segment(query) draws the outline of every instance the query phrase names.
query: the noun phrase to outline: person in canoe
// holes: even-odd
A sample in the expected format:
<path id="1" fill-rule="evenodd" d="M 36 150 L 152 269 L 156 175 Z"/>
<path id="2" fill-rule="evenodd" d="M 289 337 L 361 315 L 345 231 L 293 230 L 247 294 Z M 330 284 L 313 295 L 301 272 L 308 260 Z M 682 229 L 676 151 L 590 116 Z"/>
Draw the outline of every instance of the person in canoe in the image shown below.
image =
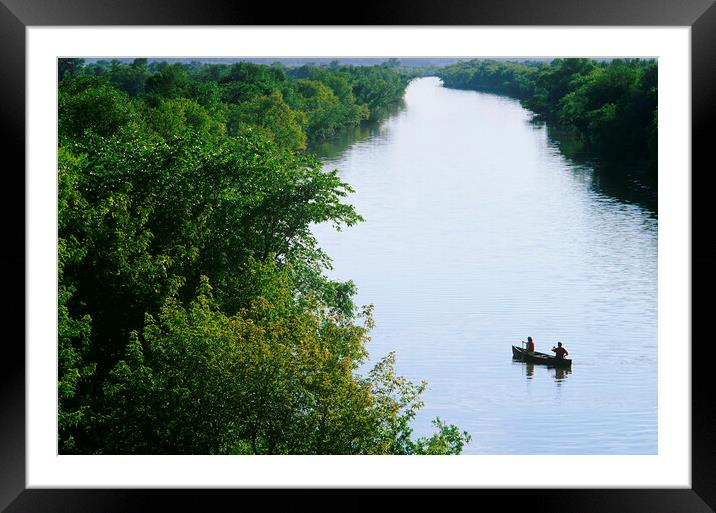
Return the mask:
<path id="1" fill-rule="evenodd" d="M 527 347 L 526 347 L 528 354 L 533 354 L 535 350 L 535 345 L 533 340 L 531 336 L 528 336 L 527 339 Z"/>
<path id="2" fill-rule="evenodd" d="M 558 342 L 557 347 L 553 347 L 551 351 L 555 352 L 557 358 L 562 359 L 563 359 L 569 354 L 567 350 L 562 346 L 562 342 Z"/>

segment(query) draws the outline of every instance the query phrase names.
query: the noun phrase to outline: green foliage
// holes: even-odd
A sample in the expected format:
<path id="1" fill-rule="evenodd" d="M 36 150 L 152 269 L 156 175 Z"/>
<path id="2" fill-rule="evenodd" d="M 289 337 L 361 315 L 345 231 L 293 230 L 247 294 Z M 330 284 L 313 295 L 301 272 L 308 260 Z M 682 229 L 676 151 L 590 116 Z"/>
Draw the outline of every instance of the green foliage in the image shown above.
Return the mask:
<path id="1" fill-rule="evenodd" d="M 145 92 L 147 80 L 150 76 L 146 63 L 146 59 L 136 59 L 131 65 L 113 62 L 107 77 L 112 84 L 120 90 L 124 92 L 132 98 L 135 98 Z"/>
<path id="2" fill-rule="evenodd" d="M 244 62 L 240 62 L 231 66 L 219 81 L 222 89 L 222 99 L 228 103 L 239 103 L 257 96 L 266 96 L 275 91 L 280 91 L 286 82 L 287 78 L 282 68 L 267 66 Z"/>
<path id="3" fill-rule="evenodd" d="M 193 100 L 185 98 L 178 98 L 174 99 L 159 99 L 154 107 L 146 103 L 142 105 L 142 116 L 146 126 L 167 140 L 180 137 L 186 132 L 217 134 L 221 134 L 225 129 L 224 125 L 213 119 L 203 107 Z"/>
<path id="4" fill-rule="evenodd" d="M 471 61 L 459 62 L 441 69 L 437 70 L 437 74 L 444 82 L 446 86 L 463 89 L 471 89 L 513 96 L 523 98 L 531 94 L 534 88 L 534 76 L 537 70 L 535 66 L 529 63 L 522 63 L 487 60 L 473 60 Z"/>
<path id="5" fill-rule="evenodd" d="M 68 75 L 75 74 L 83 69 L 86 60 L 79 58 L 58 58 L 58 80 L 61 81 Z"/>
<path id="6" fill-rule="evenodd" d="M 647 152 L 656 150 L 657 88 L 657 64 L 652 62 L 645 65 L 638 61 L 626 61 L 616 60 L 609 66 L 598 67 L 575 82 L 575 88 L 561 99 L 561 107 L 560 116 L 563 123 L 576 127 L 588 143 L 611 154 L 627 153 L 637 151 L 646 158 L 650 158 Z"/>
<path id="7" fill-rule="evenodd" d="M 320 139 L 329 137 L 341 129 L 357 125 L 361 121 L 369 118 L 369 107 L 364 103 L 358 102 L 353 89 L 353 84 L 343 68 L 335 65 L 329 68 L 319 68 L 311 66 L 304 66 L 292 72 L 292 76 L 298 79 L 296 85 L 297 96 L 293 96 L 294 102 L 310 116 L 309 137 L 313 139 Z"/>
<path id="8" fill-rule="evenodd" d="M 587 76 L 595 69 L 596 63 L 588 59 L 556 59 L 549 64 L 542 64 L 534 74 L 534 83 L 532 94 L 525 98 L 525 104 L 539 113 L 549 118 L 554 118 L 560 116 L 560 103 L 565 96 L 574 90 L 579 80 Z"/>
<path id="9" fill-rule="evenodd" d="M 391 106 L 397 104 L 401 100 L 408 81 L 407 77 L 397 72 L 392 66 L 373 66 L 369 67 L 347 66 L 340 69 L 340 73 L 344 74 L 351 83 L 356 102 L 367 107 L 368 118 L 374 120 L 384 117 L 389 111 Z"/>
<path id="10" fill-rule="evenodd" d="M 324 139 L 333 135 L 341 129 L 351 126 L 355 126 L 360 119 L 360 110 L 355 112 L 346 112 L 345 106 L 330 87 L 317 80 L 301 79 L 295 82 L 297 96 L 296 105 L 299 110 L 305 111 L 308 119 L 308 133 L 312 139 Z"/>
<path id="11" fill-rule="evenodd" d="M 230 317 L 221 312 L 213 298 L 208 279 L 202 278 L 196 297 L 185 307 L 170 297 L 160 311 L 159 319 L 147 315 L 142 333 L 132 332 L 123 359 L 117 363 L 103 389 L 107 406 L 100 422 L 107 431 L 102 449 L 104 453 L 212 454 L 229 453 L 273 454 L 458 454 L 470 436 L 437 420 L 438 434 L 412 441 L 408 424 L 421 404 L 417 396 L 425 389 L 395 375 L 393 354 L 381 362 L 367 380 L 353 374 L 366 355 L 365 344 L 371 322 L 370 310 L 363 311 L 363 326 L 339 314 L 308 310 L 294 299 L 289 271 L 274 264 L 253 263 L 250 274 L 257 282 L 255 291 L 260 292 L 249 305 Z"/>
<path id="12" fill-rule="evenodd" d="M 76 236 L 80 231 L 87 205 L 77 189 L 78 171 L 83 165 L 82 159 L 75 159 L 65 151 L 60 150 L 58 172 L 58 211 L 59 229 L 63 236 L 58 237 L 58 439 L 60 451 L 64 453 L 72 453 L 77 449 L 75 438 L 77 432 L 85 428 L 89 409 L 86 399 L 79 395 L 80 386 L 95 373 L 95 366 L 85 362 L 91 339 L 91 317 L 87 314 L 74 316 L 70 313 L 71 303 L 77 287 L 65 277 L 65 269 L 82 264 L 86 250 Z"/>
<path id="13" fill-rule="evenodd" d="M 305 150 L 308 143 L 330 137 L 367 119 L 377 120 L 387 115 L 402 97 L 409 79 L 395 65 L 367 66 L 341 66 L 336 63 L 325 67 L 307 66 L 290 70 L 279 64 L 270 66 L 241 62 L 232 65 L 195 63 L 189 64 L 147 63 L 147 59 L 136 59 L 131 63 L 101 60 L 84 66 L 81 59 L 61 59 L 57 65 L 61 83 L 61 108 L 65 110 L 61 116 L 64 123 L 62 133 L 75 137 L 87 129 L 106 137 L 131 121 L 137 121 L 130 115 L 135 111 L 141 111 L 140 119 L 152 130 L 166 138 L 175 136 L 187 129 L 201 130 L 205 128 L 215 134 L 228 133 L 233 136 L 250 128 L 261 133 L 281 146 L 294 150 Z M 106 107 L 109 117 L 105 120 L 100 119 L 101 109 L 93 113 L 91 105 Z M 187 112 L 191 100 L 203 108 L 203 113 L 194 107 Z M 102 94 L 102 99 L 85 98 L 86 93 L 90 95 Z M 104 90 L 94 91 L 99 83 L 106 85 Z M 133 102 L 122 101 L 122 93 L 126 94 Z M 128 112 L 117 111 L 119 104 L 127 108 Z M 192 112 L 202 119 L 189 119 Z"/>
<path id="14" fill-rule="evenodd" d="M 438 421 L 432 438 L 412 440 L 409 423 L 418 408 L 424 385 L 416 386 L 395 374 L 393 356 L 380 364 L 367 379 L 355 373 L 365 358 L 372 310 L 354 306 L 355 285 L 332 281 L 323 274 L 331 262 L 311 234 L 310 225 L 329 221 L 338 229 L 363 220 L 345 198 L 353 189 L 304 150 L 309 138 L 325 137 L 368 117 L 368 104 L 357 103 L 356 89 L 362 70 L 305 68 L 306 78 L 291 77 L 282 66 L 169 64 L 136 59 L 130 64 L 102 61 L 82 67 L 76 62 L 62 63 L 59 95 L 60 131 L 58 178 L 58 349 L 59 445 L 61 453 L 200 454 L 241 453 L 264 454 L 406 454 L 459 453 L 468 436 Z M 398 74 L 386 67 L 366 74 L 390 78 Z"/>
<path id="15" fill-rule="evenodd" d="M 182 65 L 162 63 L 158 71 L 150 75 L 146 80 L 145 89 L 147 94 L 159 96 L 163 98 L 175 98 L 183 96 L 184 89 L 188 86 L 189 78 L 185 69 Z"/>
<path id="16" fill-rule="evenodd" d="M 258 127 L 265 130 L 267 135 L 280 146 L 295 150 L 302 150 L 306 148 L 306 139 L 305 128 L 308 122 L 305 112 L 292 110 L 284 101 L 280 92 L 276 91 L 267 96 L 257 96 L 245 102 L 229 107 L 227 123 L 227 130 L 232 135 L 237 135 L 243 126 Z"/>
<path id="17" fill-rule="evenodd" d="M 196 102 L 200 105 L 213 117 L 217 119 L 223 119 L 223 115 L 228 107 L 221 102 L 221 91 L 219 85 L 213 81 L 204 81 L 192 80 L 186 87 L 186 97 Z"/>
<path id="18" fill-rule="evenodd" d="M 459 454 L 472 437 L 466 432 L 460 432 L 456 426 L 443 423 L 439 418 L 432 422 L 439 430 L 428 438 L 421 437 L 416 440 L 412 438 L 413 429 L 409 426 L 417 412 L 424 404 L 420 398 L 427 386 L 427 381 L 416 384 L 404 377 L 396 374 L 395 366 L 396 360 L 395 353 L 390 353 L 371 370 L 369 377 L 374 402 L 371 410 L 378 427 L 375 431 L 376 439 L 373 445 L 376 454 L 397 454 L 404 455 L 427 454 Z"/>
<path id="19" fill-rule="evenodd" d="M 247 450 L 255 454 L 308 454 L 322 452 L 321 443 L 331 443 L 331 453 L 350 452 L 353 436 L 339 441 L 337 436 L 327 436 L 328 431 L 345 434 L 342 428 L 357 431 L 360 424 L 346 425 L 346 418 L 360 413 L 368 399 L 367 389 L 361 390 L 351 375 L 355 359 L 363 354 L 362 341 L 366 330 L 347 322 L 311 313 L 295 305 L 287 274 L 273 264 L 256 264 L 254 270 L 265 294 L 256 297 L 249 306 L 230 317 L 222 313 L 213 300 L 208 280 L 202 279 L 196 298 L 185 308 L 170 298 L 160 312 L 158 320 L 148 316 L 141 336 L 135 333 L 130 338 L 124 359 L 115 366 L 105 389 L 106 399 L 110 407 L 103 421 L 113 428 L 121 426 L 121 432 L 112 432 L 104 450 L 115 452 L 212 454 Z"/>
<path id="20" fill-rule="evenodd" d="M 60 85 L 58 102 L 59 116 L 59 138 L 81 138 L 87 130 L 101 136 L 110 135 L 129 123 L 134 117 L 135 111 L 126 94 L 119 91 L 104 80 L 80 76 L 68 76 Z"/>

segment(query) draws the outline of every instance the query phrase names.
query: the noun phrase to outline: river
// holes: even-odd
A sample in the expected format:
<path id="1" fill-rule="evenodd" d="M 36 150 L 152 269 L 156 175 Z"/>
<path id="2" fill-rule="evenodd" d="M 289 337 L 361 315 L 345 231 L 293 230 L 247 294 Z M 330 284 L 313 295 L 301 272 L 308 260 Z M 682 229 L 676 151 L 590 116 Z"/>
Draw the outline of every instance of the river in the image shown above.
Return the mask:
<path id="1" fill-rule="evenodd" d="M 357 304 L 375 304 L 375 328 L 371 331 L 370 358 L 362 372 L 391 351 L 397 352 L 397 372 L 415 381 L 428 380 L 425 402 L 413 424 L 416 435 L 430 434 L 435 416 L 468 431 L 473 438 L 463 454 L 657 454 L 657 213 L 642 204 L 604 193 L 595 169 L 566 160 L 548 134 L 516 100 L 490 94 L 444 88 L 436 77 L 416 79 L 407 88 L 403 108 L 383 123 L 362 128 L 349 137 L 316 148 L 327 167 L 340 169 L 340 176 L 357 191 L 347 199 L 367 221 L 337 233 L 324 224 L 313 228 L 320 245 L 333 259 L 332 278 L 354 281 L 358 289 Z M 548 352 L 561 340 L 573 361 L 571 372 L 512 361 L 511 344 L 518 345 L 532 335 L 538 351 Z"/>

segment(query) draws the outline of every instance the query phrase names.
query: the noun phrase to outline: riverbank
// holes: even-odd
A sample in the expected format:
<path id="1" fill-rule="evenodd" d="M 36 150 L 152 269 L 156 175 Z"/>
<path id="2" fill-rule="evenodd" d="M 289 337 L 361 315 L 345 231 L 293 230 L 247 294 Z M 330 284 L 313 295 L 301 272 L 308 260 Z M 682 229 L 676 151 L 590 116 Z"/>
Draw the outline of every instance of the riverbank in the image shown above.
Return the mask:
<path id="1" fill-rule="evenodd" d="M 393 351 L 401 373 L 413 380 L 426 379 L 425 406 L 415 417 L 416 434 L 430 433 L 434 417 L 449 419 L 474 436 L 464 454 L 654 454 L 656 450 L 657 260 L 658 220 L 649 210 L 594 186 L 600 179 L 592 167 L 576 165 L 556 148 L 544 123 L 534 124 L 531 113 L 510 97 L 441 87 L 438 78 L 421 78 L 408 85 L 405 109 L 358 140 L 332 148 L 325 160 L 355 191 L 347 199 L 367 221 L 335 233 L 329 222 L 312 228 L 319 244 L 332 258 L 331 278 L 352 280 L 357 288 L 356 304 L 374 304 L 374 323 L 366 366 Z M 511 346 L 529 335 L 535 339 L 538 351 L 547 352 L 560 339 L 576 362 L 571 374 L 512 361 Z M 612 390 L 629 390 L 615 401 Z"/>
<path id="2" fill-rule="evenodd" d="M 601 167 L 615 179 L 621 168 L 625 183 L 637 182 L 634 188 L 657 190 L 657 79 L 658 67 L 655 60 L 623 59 L 600 61 L 589 59 L 556 59 L 549 63 L 539 62 L 507 62 L 481 59 L 456 63 L 439 69 L 434 73 L 442 79 L 445 87 L 502 94 L 519 100 L 524 107 L 534 112 L 537 119 L 545 122 L 572 140 L 569 145 L 560 145 L 566 157 L 582 163 L 598 160 Z"/>

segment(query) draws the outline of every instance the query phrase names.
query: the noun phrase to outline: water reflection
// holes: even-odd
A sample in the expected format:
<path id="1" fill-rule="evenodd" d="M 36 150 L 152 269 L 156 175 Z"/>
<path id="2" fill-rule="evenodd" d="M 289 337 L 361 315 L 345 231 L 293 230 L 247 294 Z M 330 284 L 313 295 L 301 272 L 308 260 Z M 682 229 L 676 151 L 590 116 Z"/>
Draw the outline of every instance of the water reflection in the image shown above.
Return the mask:
<path id="1" fill-rule="evenodd" d="M 328 140 L 320 141 L 313 143 L 309 146 L 308 151 L 316 154 L 326 161 L 330 161 L 338 159 L 354 144 L 373 139 L 380 136 L 381 130 L 386 120 L 399 114 L 405 110 L 406 106 L 405 101 L 403 100 L 389 108 L 386 118 L 379 121 L 364 121 L 357 127 L 345 129 L 335 136 Z"/>
<path id="2" fill-rule="evenodd" d="M 442 88 L 434 78 L 411 82 L 406 95 L 407 108 L 378 126 L 364 125 L 357 135 L 367 138 L 323 146 L 326 165 L 340 170 L 340 176 L 357 191 L 347 199 L 367 221 L 337 233 L 329 224 L 313 227 L 316 238 L 333 262 L 330 278 L 353 281 L 358 289 L 356 304 L 375 304 L 375 328 L 371 331 L 370 358 L 364 372 L 387 353 L 396 351 L 399 373 L 414 381 L 426 380 L 425 405 L 414 419 L 415 434 L 426 437 L 435 430 L 432 421 L 437 416 L 470 432 L 475 442 L 465 448 L 465 454 L 655 454 L 657 449 L 657 266 L 658 218 L 624 194 L 609 196 L 609 174 L 597 172 L 597 163 L 579 165 L 563 156 L 545 128 L 529 124 L 530 114 L 517 101 L 488 94 Z M 560 338 L 580 358 L 577 373 L 517 361 L 507 366 L 508 341 L 528 331 L 538 341 Z M 613 373 L 611 369 L 627 360 L 636 361 L 625 372 Z M 613 389 L 629 390 L 615 399 Z M 526 417 L 524 398 L 533 406 Z M 560 435 L 571 439 L 565 446 Z"/>
<path id="3" fill-rule="evenodd" d="M 645 169 L 636 164 L 619 161 L 611 161 L 600 159 L 593 153 L 587 150 L 578 138 L 570 133 L 537 119 L 532 119 L 530 125 L 539 128 L 544 128 L 547 132 L 550 147 L 554 149 L 571 164 L 575 172 L 588 178 L 590 189 L 599 194 L 637 205 L 643 208 L 656 217 L 658 210 L 658 184 L 656 178 Z"/>
<path id="4" fill-rule="evenodd" d="M 544 365 L 537 365 L 531 362 L 524 362 L 517 358 L 513 358 L 513 363 L 522 367 L 524 375 L 529 379 L 533 379 L 535 374 L 535 367 L 541 367 L 554 378 L 555 381 L 559 384 L 567 378 L 572 373 L 571 369 L 558 368 Z"/>
<path id="5" fill-rule="evenodd" d="M 528 378 L 531 378 L 533 376 L 534 372 L 534 366 L 536 366 L 532 363 L 528 362 L 525 364 L 526 374 Z"/>
<path id="6" fill-rule="evenodd" d="M 568 375 L 572 372 L 570 369 L 554 368 L 553 370 L 555 371 L 554 376 L 555 380 L 558 382 L 565 380 Z"/>

